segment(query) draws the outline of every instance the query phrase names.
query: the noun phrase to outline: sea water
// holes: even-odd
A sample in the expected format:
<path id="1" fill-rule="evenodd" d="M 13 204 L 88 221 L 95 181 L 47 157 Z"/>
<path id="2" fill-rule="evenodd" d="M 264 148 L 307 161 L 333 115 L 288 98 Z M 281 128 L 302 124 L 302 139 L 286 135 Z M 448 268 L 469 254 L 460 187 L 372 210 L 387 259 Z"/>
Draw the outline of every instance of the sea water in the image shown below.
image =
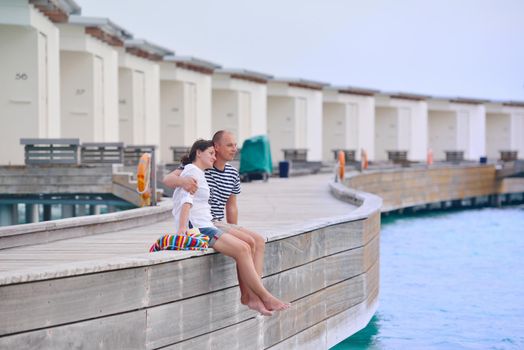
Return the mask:
<path id="1" fill-rule="evenodd" d="M 380 271 L 381 279 L 378 311 L 366 328 L 337 345 L 334 349 L 524 349 L 524 207 L 488 208 L 462 211 L 429 213 L 407 216 L 390 216 L 383 219 L 381 233 Z"/>

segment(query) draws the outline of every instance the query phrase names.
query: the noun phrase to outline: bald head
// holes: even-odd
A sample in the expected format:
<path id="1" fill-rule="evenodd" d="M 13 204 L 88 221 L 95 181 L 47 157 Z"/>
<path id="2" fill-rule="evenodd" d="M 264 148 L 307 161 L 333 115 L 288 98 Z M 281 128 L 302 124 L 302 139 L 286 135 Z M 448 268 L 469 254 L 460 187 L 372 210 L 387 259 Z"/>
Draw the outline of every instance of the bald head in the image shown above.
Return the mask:
<path id="1" fill-rule="evenodd" d="M 217 160 L 220 164 L 220 162 L 227 162 L 233 160 L 236 154 L 237 150 L 237 145 L 235 137 L 232 133 L 226 130 L 220 130 L 215 133 L 212 140 L 214 144 L 216 153 Z"/>
<path id="2" fill-rule="evenodd" d="M 215 145 L 222 141 L 223 137 L 226 135 L 231 135 L 235 136 L 232 133 L 226 130 L 220 130 L 216 132 L 213 137 L 212 140 Z"/>

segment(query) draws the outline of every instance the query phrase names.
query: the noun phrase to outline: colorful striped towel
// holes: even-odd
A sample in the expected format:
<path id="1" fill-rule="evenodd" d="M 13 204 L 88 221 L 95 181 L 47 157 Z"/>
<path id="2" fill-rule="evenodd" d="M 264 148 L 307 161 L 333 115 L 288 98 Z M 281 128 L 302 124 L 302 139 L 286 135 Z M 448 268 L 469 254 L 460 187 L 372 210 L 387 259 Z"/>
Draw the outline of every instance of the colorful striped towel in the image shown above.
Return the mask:
<path id="1" fill-rule="evenodd" d="M 150 248 L 149 252 L 154 252 L 162 250 L 194 250 L 198 251 L 207 249 L 209 242 L 209 236 L 204 235 L 200 233 L 198 229 L 194 228 L 189 230 L 186 235 L 165 235 L 158 239 Z"/>

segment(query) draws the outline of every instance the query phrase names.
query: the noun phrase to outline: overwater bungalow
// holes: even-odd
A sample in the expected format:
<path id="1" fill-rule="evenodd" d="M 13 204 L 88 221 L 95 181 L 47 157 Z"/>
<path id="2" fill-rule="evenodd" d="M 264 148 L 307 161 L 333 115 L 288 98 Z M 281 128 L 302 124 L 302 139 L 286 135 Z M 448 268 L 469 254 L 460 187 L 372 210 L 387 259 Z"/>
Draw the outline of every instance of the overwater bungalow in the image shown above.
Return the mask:
<path id="1" fill-rule="evenodd" d="M 124 47 L 118 47 L 119 67 L 118 75 L 119 79 L 119 139 L 127 145 L 158 145 L 160 138 L 160 112 L 159 108 L 160 94 L 160 71 L 159 62 L 167 55 L 172 55 L 174 52 L 144 40 L 131 39 L 125 41 Z"/>
<path id="2" fill-rule="evenodd" d="M 428 101 L 428 147 L 433 150 L 434 160 L 449 160 L 455 158 L 469 160 L 479 160 L 479 157 L 485 156 L 486 145 L 485 130 L 486 125 L 485 116 L 485 100 L 458 98 L 442 98 L 436 97 Z"/>
<path id="3" fill-rule="evenodd" d="M 0 101 L 2 120 L 0 135 L 3 145 L 11 145 L 0 149 L 0 164 L 23 164 L 24 160 L 23 147 L 18 147 L 20 137 L 58 137 L 60 133 L 59 44 L 59 32 L 56 23 L 67 22 L 70 15 L 80 13 L 81 9 L 73 0 L 54 1 L 48 0 L 31 1 L 25 0 L 0 1 L 0 49 L 1 53 L 0 76 Z"/>
<path id="4" fill-rule="evenodd" d="M 61 88 L 61 137 L 77 137 L 83 142 L 114 142 L 119 141 L 118 96 L 118 48 L 124 47 L 124 42 L 132 38 L 132 34 L 105 18 L 76 16 L 70 16 L 68 23 L 59 24 L 60 34 L 60 66 Z"/>
<path id="5" fill-rule="evenodd" d="M 524 102 L 512 101 L 503 102 L 497 101 L 486 103 L 486 156 L 490 159 L 498 159 L 502 156 L 501 152 L 517 152 L 512 155 L 522 158 L 524 157 Z"/>
<path id="6" fill-rule="evenodd" d="M 413 161 L 422 161 L 426 159 L 427 151 L 427 104 L 426 99 L 430 96 L 404 93 L 380 93 L 375 96 L 375 151 L 374 155 L 376 160 L 385 160 L 390 159 L 395 160 L 399 155 Z"/>
<path id="7" fill-rule="evenodd" d="M 255 135 L 265 135 L 267 131 L 267 81 L 273 77 L 266 74 L 240 69 L 216 69 L 213 75 L 212 114 L 212 126 L 213 130 L 227 129 L 236 135 L 237 141 L 240 148 L 245 139 Z"/>
<path id="8" fill-rule="evenodd" d="M 366 150 L 369 160 L 374 160 L 374 139 L 375 117 L 375 104 L 374 95 L 379 92 L 375 90 L 351 87 L 333 86 L 324 87 L 323 96 L 323 161 L 332 161 L 337 150 L 346 150 L 354 153 L 355 159 L 360 160 L 362 150 Z"/>
<path id="9" fill-rule="evenodd" d="M 301 79 L 291 79 L 280 78 L 269 81 L 268 88 L 267 110 L 268 118 L 268 135 L 270 142 L 273 163 L 284 159 L 283 150 L 302 150 L 307 152 L 307 161 L 322 161 L 322 128 L 323 88 L 329 84 Z"/>
<path id="10" fill-rule="evenodd" d="M 179 162 L 179 154 L 184 152 L 197 138 L 211 138 L 212 132 L 211 112 L 212 108 L 212 75 L 215 69 L 220 68 L 218 64 L 193 57 L 173 56 L 167 56 L 160 64 L 160 109 L 161 123 L 160 142 L 161 160 L 165 163 Z"/>

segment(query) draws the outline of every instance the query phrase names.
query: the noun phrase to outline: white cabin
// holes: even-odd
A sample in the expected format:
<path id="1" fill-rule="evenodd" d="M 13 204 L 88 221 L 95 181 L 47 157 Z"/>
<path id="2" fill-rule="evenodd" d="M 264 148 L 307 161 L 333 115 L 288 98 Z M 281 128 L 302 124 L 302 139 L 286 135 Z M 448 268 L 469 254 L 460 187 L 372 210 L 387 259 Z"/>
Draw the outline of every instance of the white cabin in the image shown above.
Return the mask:
<path id="1" fill-rule="evenodd" d="M 127 145 L 160 145 L 160 63 L 165 55 L 173 55 L 171 51 L 143 40 L 132 39 L 126 40 L 123 47 L 118 48 L 119 62 L 119 96 L 118 100 L 119 110 L 119 139 Z M 156 155 L 161 159 L 161 148 Z"/>
<path id="2" fill-rule="evenodd" d="M 61 119 L 61 136 L 79 138 L 81 142 L 115 142 L 120 140 L 118 113 L 118 48 L 124 47 L 125 40 L 131 39 L 132 35 L 106 18 L 71 16 L 68 23 L 59 25 L 60 35 Z"/>
<path id="3" fill-rule="evenodd" d="M 172 147 L 190 147 L 197 138 L 211 139 L 212 135 L 212 119 L 211 115 L 212 105 L 212 73 L 221 66 L 214 63 L 191 57 L 172 56 L 174 57 L 167 57 L 161 62 L 160 77 L 161 81 L 160 88 L 160 107 L 161 123 L 160 146 L 163 163 L 179 162 L 179 159 L 173 159 Z"/>
<path id="4" fill-rule="evenodd" d="M 486 156 L 490 159 L 499 159 L 500 155 L 500 151 L 517 151 L 517 154 L 520 159 L 524 159 L 524 102 L 508 101 L 506 102 L 490 102 L 486 104 Z"/>
<path id="5" fill-rule="evenodd" d="M 280 79 L 269 80 L 268 89 L 267 109 L 268 119 L 268 131 L 273 163 L 284 159 L 283 149 L 307 149 L 307 161 L 322 161 L 322 129 L 323 117 L 322 113 L 323 105 L 323 88 L 328 84 L 300 79 Z"/>
<path id="6" fill-rule="evenodd" d="M 57 23 L 67 21 L 69 16 L 80 12 L 80 8 L 73 0 L 64 0 L 60 2 L 48 0 L 33 1 L 23 0 L 1 0 L 0 5 L 0 112 L 2 118 L 2 126 L 0 130 L 0 137 L 3 145 L 10 145 L 0 149 L 0 164 L 24 164 L 24 151 L 19 142 L 20 138 L 52 138 L 60 136 L 60 106 L 59 53 L 60 39 Z"/>
<path id="7" fill-rule="evenodd" d="M 213 76 L 212 115 L 212 127 L 214 131 L 225 129 L 233 133 L 236 137 L 239 147 L 242 145 L 244 140 L 256 135 L 267 135 L 267 83 L 271 76 L 264 74 L 245 70 L 223 69 L 216 69 Z"/>
<path id="8" fill-rule="evenodd" d="M 366 151 L 369 160 L 374 160 L 374 151 L 375 143 L 374 139 L 375 119 L 375 102 L 374 95 L 379 92 L 374 90 L 350 87 L 325 87 L 323 97 L 323 161 L 333 161 L 335 156 L 334 151 L 342 149 L 355 151 L 356 159 L 360 160 L 362 150 Z"/>
<path id="9" fill-rule="evenodd" d="M 388 151 L 406 151 L 408 160 L 419 161 L 426 161 L 428 144 L 427 123 L 427 104 L 426 100 L 429 96 L 401 93 L 381 93 L 375 95 L 375 151 L 374 156 L 375 160 L 388 160 Z"/>
<path id="10" fill-rule="evenodd" d="M 480 157 L 486 155 L 486 117 L 484 101 L 480 100 L 459 98 L 432 98 L 428 103 L 428 146 L 433 152 L 434 160 L 442 160 L 446 158 L 445 151 L 460 151 L 464 152 L 464 159 L 478 161 Z"/>

